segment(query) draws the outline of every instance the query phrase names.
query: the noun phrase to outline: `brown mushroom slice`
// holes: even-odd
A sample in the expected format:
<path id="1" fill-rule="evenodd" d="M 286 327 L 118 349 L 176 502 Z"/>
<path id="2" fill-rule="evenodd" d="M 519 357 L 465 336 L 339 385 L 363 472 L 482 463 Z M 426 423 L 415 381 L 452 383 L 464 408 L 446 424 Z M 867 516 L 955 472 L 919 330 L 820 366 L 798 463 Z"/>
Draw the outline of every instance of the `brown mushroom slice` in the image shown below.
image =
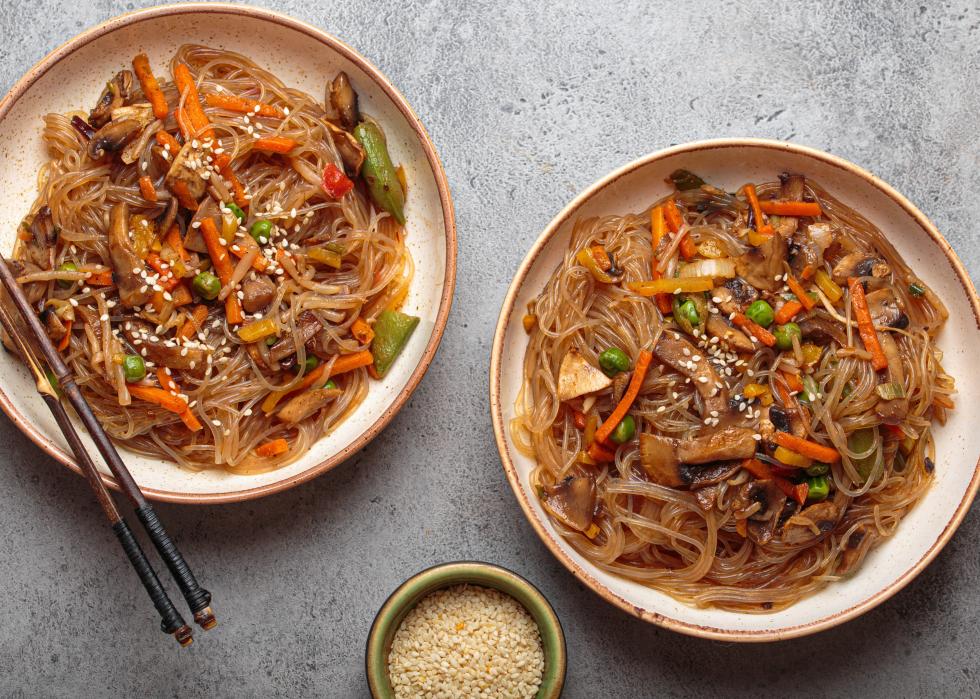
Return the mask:
<path id="1" fill-rule="evenodd" d="M 733 503 L 736 513 L 743 515 L 742 519 L 746 519 L 747 535 L 751 540 L 760 545 L 768 543 L 774 536 L 776 524 L 786 502 L 786 496 L 771 479 L 751 481 L 743 485 L 739 490 Z"/>
<path id="2" fill-rule="evenodd" d="M 787 257 L 787 242 L 785 238 L 779 235 L 773 235 L 760 245 L 752 248 L 736 259 L 736 270 L 739 276 L 757 289 L 769 291 L 775 291 L 782 287 L 782 281 L 777 281 L 784 271 L 783 264 Z"/>
<path id="3" fill-rule="evenodd" d="M 728 427 L 723 429 L 712 430 L 690 439 L 679 440 L 676 450 L 677 458 L 684 464 L 703 464 L 711 462 L 750 458 L 755 454 L 757 443 L 754 437 L 754 430 L 738 427 Z"/>
<path id="4" fill-rule="evenodd" d="M 640 433 L 640 457 L 641 465 L 652 482 L 668 487 L 680 487 L 685 484 L 680 471 L 680 464 L 676 452 L 676 439 L 648 433 Z"/>
<path id="5" fill-rule="evenodd" d="M 708 318 L 705 327 L 709 334 L 719 339 L 719 341 L 734 351 L 749 352 L 755 351 L 755 346 L 748 336 L 736 328 L 732 327 L 718 315 L 711 313 Z"/>
<path id="6" fill-rule="evenodd" d="M 134 105 L 123 107 L 113 110 L 112 115 L 112 121 L 135 120 L 139 125 L 139 133 L 123 148 L 120 158 L 124 164 L 134 164 L 138 159 L 140 154 L 144 149 L 150 137 L 150 133 L 146 128 L 155 118 L 150 103 L 140 103 Z"/>
<path id="7" fill-rule="evenodd" d="M 30 232 L 30 236 L 25 242 L 29 260 L 35 264 L 41 269 L 49 269 L 52 265 L 52 255 L 58 236 L 58 231 L 54 224 L 50 208 L 46 205 L 40 208 L 35 214 L 24 219 L 21 225 L 22 228 L 26 227 Z"/>
<path id="8" fill-rule="evenodd" d="M 867 305 L 873 321 L 876 325 L 900 328 L 906 328 L 909 323 L 909 318 L 904 312 L 904 306 L 889 288 L 882 288 L 871 292 L 866 295 Z"/>
<path id="9" fill-rule="evenodd" d="M 577 349 L 572 348 L 566 354 L 561 363 L 559 371 L 557 395 L 560 401 L 566 401 L 582 395 L 602 390 L 609 387 L 613 381 L 598 368 L 594 366 L 585 359 Z"/>
<path id="10" fill-rule="evenodd" d="M 132 95 L 133 75 L 130 70 L 123 70 L 116 74 L 106 85 L 99 97 L 95 107 L 90 112 L 88 122 L 94 127 L 99 128 L 109 122 L 113 110 L 123 106 Z"/>
<path id="11" fill-rule="evenodd" d="M 824 536 L 835 527 L 840 513 L 836 503 L 827 500 L 810 506 L 789 518 L 783 526 L 782 535 L 782 542 L 790 544 L 798 544 L 811 541 Z"/>
<path id="12" fill-rule="evenodd" d="M 681 464 L 680 469 L 681 479 L 693 490 L 715 485 L 731 477 L 741 469 L 741 461 L 719 461 L 714 463 L 704 464 Z"/>
<path id="13" fill-rule="evenodd" d="M 805 179 L 803 175 L 786 173 L 782 173 L 779 177 L 781 182 L 780 199 L 788 201 L 802 201 L 805 189 Z M 790 238 L 797 232 L 799 219 L 791 216 L 778 216 L 770 219 L 774 224 L 776 233 L 786 238 Z"/>
<path id="14" fill-rule="evenodd" d="M 698 506 L 705 512 L 712 510 L 715 506 L 720 489 L 720 486 L 716 484 L 697 489 L 694 493 Z"/>
<path id="15" fill-rule="evenodd" d="M 207 183 L 201 176 L 201 170 L 200 153 L 193 148 L 192 141 L 183 145 L 177 154 L 165 178 L 165 186 L 172 191 L 177 182 L 184 182 L 191 197 L 198 200 L 205 195 Z"/>
<path id="16" fill-rule="evenodd" d="M 63 338 L 67 330 L 64 324 L 55 312 L 50 309 L 46 309 L 39 315 L 42 321 L 48 336 L 54 342 L 58 342 Z"/>
<path id="17" fill-rule="evenodd" d="M 291 424 L 297 423 L 321 409 L 342 394 L 341 389 L 331 388 L 308 389 L 289 400 L 276 414 L 277 418 L 282 421 Z"/>
<path id="18" fill-rule="evenodd" d="M 254 313 L 265 310 L 275 297 L 276 290 L 275 285 L 265 277 L 263 276 L 255 279 L 249 279 L 243 282 L 242 287 L 243 296 L 242 301 L 242 305 L 245 311 L 249 313 Z"/>
<path id="19" fill-rule="evenodd" d="M 791 248 L 792 253 L 791 268 L 796 275 L 802 275 L 805 269 L 815 270 L 823 265 L 825 251 L 833 243 L 834 237 L 832 224 L 825 222 L 815 224 L 811 224 L 804 229 L 795 230 L 793 234 Z"/>
<path id="20" fill-rule="evenodd" d="M 545 487 L 542 503 L 546 510 L 556 518 L 570 528 L 584 532 L 592 525 L 596 508 L 596 486 L 592 476 L 571 476 L 552 486 Z"/>
<path id="21" fill-rule="evenodd" d="M 718 376 L 704 352 L 695 348 L 692 344 L 675 332 L 667 331 L 662 334 L 654 350 L 658 359 L 691 379 L 702 400 L 704 416 L 718 417 L 728 409 L 728 393 L 726 385 Z"/>
<path id="22" fill-rule="evenodd" d="M 722 286 L 714 288 L 711 293 L 712 300 L 721 310 L 727 316 L 743 310 L 754 301 L 759 298 L 758 290 L 740 277 L 735 277 L 725 282 Z"/>
<path id="23" fill-rule="evenodd" d="M 847 254 L 837 262 L 832 271 L 832 276 L 835 282 L 842 285 L 847 283 L 849 277 L 868 277 L 881 278 L 888 277 L 892 271 L 885 260 L 873 253 L 862 251 L 858 251 Z"/>
<path id="24" fill-rule="evenodd" d="M 341 70 L 328 87 L 328 100 L 336 112 L 343 127 L 348 130 L 352 130 L 360 121 L 357 93 L 353 89 L 346 73 Z"/>
<path id="25" fill-rule="evenodd" d="M 303 311 L 297 318 L 296 327 L 299 337 L 300 344 L 305 344 L 312 339 L 322 328 L 322 324 L 315 314 L 309 311 Z M 286 336 L 269 349 L 269 356 L 272 361 L 278 362 L 297 351 L 297 345 L 293 336 Z"/>
<path id="26" fill-rule="evenodd" d="M 347 174 L 352 177 L 359 175 L 362 166 L 366 157 L 363 148 L 353 135 L 328 120 L 323 120 L 324 124 L 330 133 L 334 144 L 340 154 Z"/>
<path id="27" fill-rule="evenodd" d="M 612 399 L 614 404 L 618 405 L 622 398 L 630 382 L 632 376 L 632 372 L 620 372 L 613 378 L 612 385 Z"/>
<path id="28" fill-rule="evenodd" d="M 97 160 L 103 157 L 108 153 L 114 153 L 120 151 L 138 135 L 141 129 L 139 122 L 134 119 L 124 119 L 119 121 L 111 121 L 97 131 L 88 144 L 87 151 L 90 157 Z"/>
<path id="29" fill-rule="evenodd" d="M 129 235 L 129 209 L 126 203 L 114 204 L 110 212 L 109 245 L 110 260 L 113 266 L 113 279 L 116 283 L 120 298 L 123 304 L 130 307 L 145 304 L 151 296 L 145 281 L 139 274 L 144 267 L 143 262 L 134 251 L 132 241 Z"/>
<path id="30" fill-rule="evenodd" d="M 165 340 L 155 335 L 151 325 L 132 320 L 123 324 L 123 333 L 125 338 L 140 355 L 157 365 L 189 373 L 198 376 L 205 372 L 208 352 L 198 347 L 178 345 L 171 340 Z"/>

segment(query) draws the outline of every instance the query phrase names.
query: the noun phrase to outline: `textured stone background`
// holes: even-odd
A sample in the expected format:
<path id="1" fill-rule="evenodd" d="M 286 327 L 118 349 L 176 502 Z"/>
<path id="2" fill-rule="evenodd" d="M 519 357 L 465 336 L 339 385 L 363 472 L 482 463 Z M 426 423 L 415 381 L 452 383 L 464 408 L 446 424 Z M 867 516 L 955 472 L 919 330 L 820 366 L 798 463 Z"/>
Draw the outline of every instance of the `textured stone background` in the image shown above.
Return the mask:
<path id="1" fill-rule="evenodd" d="M 974 511 L 936 562 L 898 596 L 856 621 L 814 637 L 774 645 L 736 646 L 691 639 L 636 621 L 582 588 L 551 556 L 526 524 L 504 478 L 494 446 L 486 402 L 488 354 L 499 306 L 514 269 L 539 231 L 573 194 L 617 165 L 669 144 L 716 136 L 770 136 L 823 148 L 862 164 L 897 186 L 937 222 L 977 279 L 980 261 L 972 227 L 978 202 L 980 11 L 975 2 L 690 2 L 609 4 L 596 2 L 288 2 L 267 5 L 322 27 L 357 47 L 398 85 L 424 120 L 444 160 L 458 211 L 460 258 L 456 302 L 439 355 L 409 406 L 372 445 L 335 471 L 305 486 L 258 502 L 207 508 L 160 506 L 161 515 L 214 595 L 222 626 L 183 652 L 161 633 L 82 481 L 43 455 L 4 418 L 0 418 L 0 572 L 0 696 L 282 695 L 364 696 L 363 645 L 373 615 L 390 591 L 407 576 L 430 564 L 465 557 L 499 562 L 529 577 L 552 600 L 568 634 L 567 697 L 694 696 L 869 696 L 978 695 L 980 520 Z M 0 87 L 5 90 L 48 50 L 88 26 L 135 7 L 133 3 L 1 0 Z"/>

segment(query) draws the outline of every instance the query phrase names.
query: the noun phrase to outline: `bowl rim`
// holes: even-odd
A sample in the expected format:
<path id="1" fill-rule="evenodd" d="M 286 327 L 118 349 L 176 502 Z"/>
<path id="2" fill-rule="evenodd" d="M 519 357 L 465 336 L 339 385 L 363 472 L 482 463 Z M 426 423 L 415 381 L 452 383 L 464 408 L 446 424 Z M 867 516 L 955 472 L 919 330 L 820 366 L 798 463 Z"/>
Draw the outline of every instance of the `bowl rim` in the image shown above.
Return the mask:
<path id="1" fill-rule="evenodd" d="M 372 697 L 390 696 L 382 693 L 381 680 L 387 673 L 387 651 L 385 638 L 392 629 L 396 632 L 404 618 L 421 599 L 437 590 L 461 584 L 470 584 L 495 589 L 513 598 L 531 615 L 539 629 L 546 658 L 554 664 L 552 685 L 545 687 L 544 682 L 548 675 L 543 676 L 541 689 L 547 690 L 545 694 L 535 694 L 541 699 L 557 699 L 561 694 L 567 669 L 567 649 L 563 627 L 551 603 L 537 587 L 521 575 L 501 565 L 475 560 L 459 560 L 432 565 L 412 575 L 399 585 L 386 599 L 375 615 L 365 645 L 365 670 Z M 547 633 L 555 637 L 554 648 L 549 656 L 543 636 Z M 533 601 L 534 610 L 515 595 L 516 589 Z M 458 574 L 473 579 L 464 581 L 453 578 Z"/>
<path id="2" fill-rule="evenodd" d="M 977 327 L 980 328 L 980 299 L 969 276 L 955 252 L 936 227 L 912 202 L 888 184 L 867 170 L 838 156 L 807 146 L 771 139 L 742 137 L 699 140 L 673 146 L 650 153 L 612 171 L 584 189 L 552 219 L 535 241 L 520 265 L 507 291 L 498 320 L 492 345 L 489 377 L 490 407 L 495 439 L 507 479 L 526 517 L 539 537 L 556 558 L 580 581 L 605 600 L 636 617 L 674 631 L 707 639 L 742 642 L 766 642 L 800 637 L 828 629 L 855 618 L 888 599 L 906 586 L 936 557 L 962 522 L 980 486 L 980 459 L 961 500 L 936 540 L 917 562 L 886 586 L 848 608 L 809 623 L 755 631 L 742 631 L 686 622 L 640 607 L 617 594 L 601 582 L 569 556 L 535 513 L 523 488 L 510 450 L 501 400 L 501 374 L 504 339 L 515 310 L 515 303 L 538 256 L 566 221 L 594 196 L 623 177 L 649 164 L 671 156 L 705 150 L 752 147 L 788 152 L 816 160 L 859 177 L 894 201 L 913 219 L 945 255 L 970 301 Z"/>
<path id="3" fill-rule="evenodd" d="M 266 21 L 306 34 L 353 63 L 371 78 L 398 109 L 416 133 L 434 177 L 441 205 L 446 243 L 446 254 L 443 289 L 434 326 L 422 356 L 407 382 L 380 416 L 341 451 L 302 471 L 282 480 L 245 490 L 208 493 L 189 493 L 151 488 L 140 488 L 150 500 L 188 504 L 217 504 L 245 501 L 283 491 L 303 483 L 336 467 L 375 438 L 403 407 L 417 387 L 432 361 L 446 328 L 455 286 L 457 249 L 457 237 L 452 196 L 443 166 L 428 132 L 406 99 L 379 69 L 349 45 L 331 34 L 309 24 L 272 10 L 229 3 L 192 2 L 146 8 L 115 16 L 82 32 L 53 49 L 25 73 L 0 101 L 0 122 L 26 91 L 61 60 L 94 41 L 121 28 L 164 17 L 187 14 L 228 14 Z M 0 385 L 0 407 L 21 431 L 46 453 L 79 475 L 81 471 L 74 459 L 16 409 Z M 100 472 L 103 482 L 115 490 L 120 489 L 112 475 Z"/>

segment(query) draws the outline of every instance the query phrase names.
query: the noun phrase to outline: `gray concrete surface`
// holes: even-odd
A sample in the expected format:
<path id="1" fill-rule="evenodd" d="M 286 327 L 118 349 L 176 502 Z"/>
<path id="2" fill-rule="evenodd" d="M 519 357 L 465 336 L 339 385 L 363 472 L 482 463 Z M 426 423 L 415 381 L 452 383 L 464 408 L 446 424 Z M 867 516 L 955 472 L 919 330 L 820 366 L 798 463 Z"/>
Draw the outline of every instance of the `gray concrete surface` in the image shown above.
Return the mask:
<path id="1" fill-rule="evenodd" d="M 216 599 L 222 626 L 183 652 L 157 631 L 149 609 L 82 482 L 42 454 L 5 419 L 0 419 L 0 696 L 364 696 L 363 643 L 375 611 L 398 582 L 424 566 L 451 559 L 485 558 L 527 575 L 551 599 L 566 628 L 569 647 L 568 697 L 698 696 L 975 696 L 979 695 L 980 521 L 975 510 L 933 565 L 901 594 L 864 617 L 816 637 L 754 648 L 689 639 L 640 622 L 599 600 L 568 575 L 534 536 L 507 486 L 495 451 L 486 402 L 488 354 L 499 305 L 514 269 L 539 231 L 573 194 L 612 168 L 659 147 L 704 137 L 746 135 L 781 138 L 829 150 L 872 169 L 905 193 L 939 224 L 976 279 L 980 268 L 974 225 L 980 191 L 977 115 L 980 111 L 980 10 L 975 2 L 690 2 L 609 4 L 594 2 L 288 2 L 267 4 L 337 34 L 368 56 L 401 88 L 423 119 L 442 155 L 455 196 L 460 240 L 459 282 L 450 325 L 435 363 L 406 409 L 374 443 L 337 470 L 303 487 L 257 502 L 210 508 L 162 506 L 158 509 Z M 82 29 L 135 6 L 132 2 L 1 1 L 0 85 L 4 90 L 48 50 Z"/>

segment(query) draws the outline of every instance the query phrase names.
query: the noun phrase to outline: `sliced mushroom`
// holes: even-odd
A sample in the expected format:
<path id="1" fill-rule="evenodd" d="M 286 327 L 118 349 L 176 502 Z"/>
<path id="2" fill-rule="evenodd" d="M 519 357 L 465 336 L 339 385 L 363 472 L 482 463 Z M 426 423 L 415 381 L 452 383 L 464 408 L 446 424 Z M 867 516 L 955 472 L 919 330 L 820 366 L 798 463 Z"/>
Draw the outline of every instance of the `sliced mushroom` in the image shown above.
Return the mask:
<path id="1" fill-rule="evenodd" d="M 171 341 L 164 340 L 155 335 L 153 326 L 134 320 L 123 323 L 123 335 L 135 351 L 159 366 L 165 366 L 171 369 L 183 371 L 196 376 L 203 374 L 206 368 L 207 352 L 201 348 L 189 346 L 179 346 Z"/>
<path id="2" fill-rule="evenodd" d="M 788 519 L 782 529 L 782 542 L 789 544 L 798 544 L 815 540 L 824 536 L 835 527 L 840 513 L 836 503 L 827 500 L 810 506 Z"/>
<path id="3" fill-rule="evenodd" d="M 703 511 L 708 512 L 714 508 L 720 489 L 720 485 L 712 485 L 697 489 L 694 493 L 698 505 Z"/>
<path id="4" fill-rule="evenodd" d="M 146 127 L 155 120 L 151 104 L 146 103 L 141 103 L 133 105 L 114 109 L 112 115 L 112 121 L 134 120 L 138 122 L 140 133 L 125 146 L 120 157 L 123 163 L 128 164 L 135 163 L 144 149 L 151 134 Z"/>
<path id="5" fill-rule="evenodd" d="M 884 278 L 890 275 L 891 271 L 890 267 L 885 260 L 872 253 L 857 251 L 846 255 L 837 262 L 832 271 L 832 278 L 839 284 L 846 284 L 849 277 L 865 277 Z"/>
<path id="6" fill-rule="evenodd" d="M 612 387 L 612 398 L 615 405 L 619 403 L 629 384 L 633 372 L 620 372 L 613 378 Z"/>
<path id="7" fill-rule="evenodd" d="M 266 277 L 262 276 L 255 279 L 248 279 L 242 285 L 243 296 L 242 305 L 245 311 L 249 313 L 254 313 L 265 310 L 272 301 L 275 296 L 276 290 L 274 285 Z"/>
<path id="8" fill-rule="evenodd" d="M 343 160 L 345 171 L 349 176 L 354 177 L 359 174 L 366 156 L 362 146 L 351 133 L 334 124 L 328 120 L 323 120 L 324 124 L 331 134 L 333 142 Z"/>
<path id="9" fill-rule="evenodd" d="M 676 450 L 677 440 L 668 437 L 646 433 L 640 433 L 640 456 L 641 464 L 651 481 L 667 487 L 680 487 L 685 484 L 680 471 L 680 463 L 677 457 Z"/>
<path id="10" fill-rule="evenodd" d="M 803 175 L 786 173 L 782 173 L 779 177 L 781 184 L 780 199 L 790 201 L 799 201 L 803 198 L 805 186 L 805 179 Z M 791 216 L 779 216 L 770 218 L 773 223 L 777 234 L 789 239 L 797 231 L 799 219 Z"/>
<path id="11" fill-rule="evenodd" d="M 165 178 L 165 186 L 173 192 L 177 182 L 184 182 L 191 197 L 198 200 L 205 195 L 207 183 L 201 175 L 203 168 L 199 152 L 193 148 L 192 141 L 183 145 L 174 160 Z"/>
<path id="12" fill-rule="evenodd" d="M 52 257 L 58 236 L 58 230 L 54 225 L 50 208 L 46 205 L 40 208 L 35 214 L 24 219 L 21 226 L 30 230 L 30 237 L 26 240 L 27 258 L 35 264 L 42 270 L 52 268 Z"/>
<path id="13" fill-rule="evenodd" d="M 130 307 L 145 304 L 150 298 L 150 292 L 140 274 L 144 266 L 142 261 L 135 252 L 129 234 L 129 214 L 128 203 L 114 204 L 110 212 L 110 226 L 108 238 L 110 257 L 113 267 L 113 279 L 117 286 L 121 302 Z"/>
<path id="14" fill-rule="evenodd" d="M 719 461 L 714 463 L 697 465 L 691 464 L 681 464 L 681 478 L 692 489 L 699 489 L 717 484 L 733 476 L 741 467 L 741 461 Z"/>
<path id="15" fill-rule="evenodd" d="M 898 328 L 906 328 L 909 324 L 909 318 L 904 312 L 904 305 L 892 292 L 889 288 L 882 288 L 868 293 L 866 297 L 869 310 L 873 320 L 876 325 L 886 326 Z"/>
<path id="16" fill-rule="evenodd" d="M 729 461 L 751 457 L 755 452 L 756 445 L 751 430 L 740 428 L 728 428 L 720 430 L 713 430 L 690 439 L 680 440 L 644 432 L 640 436 L 640 463 L 652 481 L 664 486 L 675 487 L 705 485 L 713 481 L 718 472 L 714 470 L 718 466 L 706 467 L 702 465 L 722 461 Z M 731 467 L 731 472 L 737 471 L 737 463 Z M 718 478 L 723 480 L 728 475 Z"/>
<path id="17" fill-rule="evenodd" d="M 777 276 L 781 276 L 784 270 L 782 265 L 787 258 L 787 240 L 780 235 L 772 235 L 767 240 L 757 247 L 753 247 L 736 259 L 736 270 L 739 276 L 757 289 L 769 291 L 775 291 L 782 286 L 782 282 L 776 280 Z"/>
<path id="18" fill-rule="evenodd" d="M 605 389 L 612 384 L 612 380 L 599 369 L 587 361 L 576 349 L 572 347 L 566 354 L 561 363 L 559 371 L 557 395 L 560 401 L 566 401 L 579 396 Z"/>
<path id="19" fill-rule="evenodd" d="M 351 85 L 347 75 L 341 70 L 328 87 L 328 100 L 336 112 L 343 127 L 348 130 L 352 130 L 360 121 L 360 116 L 358 106 L 358 97 Z"/>
<path id="20" fill-rule="evenodd" d="M 789 248 L 791 267 L 795 274 L 800 275 L 808 268 L 812 271 L 823 265 L 824 253 L 834 240 L 833 226 L 828 221 L 808 225 L 805 229 L 796 230 L 792 237 Z"/>
<path id="21" fill-rule="evenodd" d="M 689 464 L 703 464 L 716 461 L 751 458 L 756 450 L 756 443 L 753 430 L 739 427 L 728 427 L 707 431 L 692 439 L 686 439 L 679 442 L 676 450 L 678 458 L 681 462 Z"/>
<path id="22" fill-rule="evenodd" d="M 44 324 L 48 337 L 54 342 L 60 341 L 64 336 L 67 330 L 64 324 L 57 314 L 50 309 L 46 309 L 40 314 L 40 318 Z"/>
<path id="23" fill-rule="evenodd" d="M 303 311 L 297 318 L 296 326 L 300 344 L 304 344 L 313 339 L 322 328 L 322 324 L 318 317 L 310 311 Z M 288 335 L 270 348 L 269 355 L 272 361 L 278 362 L 297 352 L 297 346 L 294 337 Z"/>
<path id="24" fill-rule="evenodd" d="M 571 476 L 552 486 L 544 488 L 543 506 L 555 517 L 572 529 L 584 532 L 591 526 L 595 515 L 596 505 L 596 489 L 594 479 L 590 476 Z"/>
<path id="25" fill-rule="evenodd" d="M 294 424 L 313 414 L 341 395 L 343 391 L 333 388 L 321 388 L 304 391 L 290 400 L 277 412 L 276 417 L 283 422 Z"/>
<path id="26" fill-rule="evenodd" d="M 736 351 L 751 352 L 755 351 L 755 346 L 748 336 L 739 330 L 731 326 L 717 314 L 710 314 L 706 323 L 706 329 L 709 334 L 717 338 L 729 348 Z"/>
<path id="27" fill-rule="evenodd" d="M 705 355 L 680 335 L 674 332 L 667 331 L 662 334 L 654 350 L 657 357 L 663 362 L 691 379 L 702 400 L 703 408 L 703 417 L 716 413 L 713 417 L 721 416 L 728 408 L 728 395 L 727 386 L 719 377 Z"/>
<path id="28" fill-rule="evenodd" d="M 769 542 L 774 534 L 777 520 L 782 512 L 787 497 L 778 487 L 773 480 L 766 479 L 753 481 L 745 484 L 739 489 L 733 504 L 736 513 L 742 515 L 741 519 L 747 519 L 746 524 L 748 537 L 757 544 L 763 545 Z"/>
<path id="29" fill-rule="evenodd" d="M 842 348 L 847 346 L 847 336 L 843 325 L 835 321 L 824 311 L 820 309 L 797 321 L 803 337 L 818 344 L 828 344 L 835 340 Z"/>
<path id="30" fill-rule="evenodd" d="M 133 73 L 127 69 L 118 73 L 107 83 L 98 100 L 95 107 L 91 110 L 88 121 L 93 127 L 100 128 L 110 120 L 112 111 L 124 105 L 131 96 L 133 83 Z"/>
<path id="31" fill-rule="evenodd" d="M 727 317 L 733 313 L 740 312 L 759 297 L 758 291 L 743 279 L 738 276 L 725 282 L 725 284 L 712 290 L 711 295 L 714 302 Z"/>
<path id="32" fill-rule="evenodd" d="M 97 160 L 102 158 L 108 153 L 114 153 L 120 151 L 138 135 L 141 128 L 139 122 L 135 119 L 124 119 L 119 121 L 110 121 L 97 131 L 88 144 L 87 151 L 90 157 Z"/>

